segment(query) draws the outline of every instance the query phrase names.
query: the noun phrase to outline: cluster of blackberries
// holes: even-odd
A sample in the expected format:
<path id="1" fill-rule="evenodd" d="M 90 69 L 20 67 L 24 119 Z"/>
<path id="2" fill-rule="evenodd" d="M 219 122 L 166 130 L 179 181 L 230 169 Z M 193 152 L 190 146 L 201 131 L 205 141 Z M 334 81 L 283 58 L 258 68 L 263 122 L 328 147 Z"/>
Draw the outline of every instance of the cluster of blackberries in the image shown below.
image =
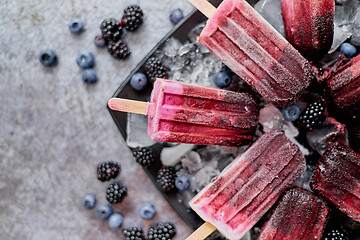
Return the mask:
<path id="1" fill-rule="evenodd" d="M 161 222 L 154 225 L 149 228 L 149 230 L 147 236 L 145 236 L 144 230 L 140 227 L 134 227 L 128 228 L 123 230 L 124 238 L 126 240 L 146 240 L 144 239 L 153 240 L 172 240 L 173 238 L 176 234 L 176 230 L 175 226 L 171 223 L 161 223 Z"/>

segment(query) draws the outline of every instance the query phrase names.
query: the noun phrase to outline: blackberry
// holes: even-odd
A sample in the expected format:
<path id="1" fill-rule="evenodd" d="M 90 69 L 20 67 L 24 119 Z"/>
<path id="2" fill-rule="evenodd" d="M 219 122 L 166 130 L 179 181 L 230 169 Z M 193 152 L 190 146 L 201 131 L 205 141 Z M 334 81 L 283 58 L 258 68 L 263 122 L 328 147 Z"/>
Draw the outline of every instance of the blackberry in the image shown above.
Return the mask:
<path id="1" fill-rule="evenodd" d="M 127 240 L 144 240 L 145 238 L 143 229 L 140 227 L 130 227 L 128 228 L 123 230 L 124 238 L 122 239 Z"/>
<path id="2" fill-rule="evenodd" d="M 121 23 L 126 29 L 128 31 L 132 32 L 139 28 L 139 27 L 143 22 L 143 14 L 144 16 L 142 9 L 137 5 L 130 5 L 132 6 L 128 6 L 124 11 L 123 17 L 122 18 Z"/>
<path id="3" fill-rule="evenodd" d="M 164 167 L 160 169 L 157 176 L 157 182 L 165 193 L 175 188 L 175 182 L 176 176 L 175 169 L 172 167 Z"/>
<path id="4" fill-rule="evenodd" d="M 107 181 L 113 178 L 116 178 L 119 173 L 121 169 L 120 165 L 117 163 L 110 161 L 108 162 L 100 163 L 97 167 L 97 177 L 101 182 Z"/>
<path id="5" fill-rule="evenodd" d="M 123 186 L 116 182 L 115 182 L 111 184 L 110 184 L 107 189 L 106 192 L 106 198 L 111 204 L 115 204 L 120 203 L 127 194 L 127 188 L 124 186 Z"/>
<path id="6" fill-rule="evenodd" d="M 120 40 L 117 42 L 110 42 L 108 45 L 108 51 L 114 58 L 121 59 L 125 59 L 129 56 L 131 52 L 130 52 L 128 47 L 127 44 Z"/>
<path id="7" fill-rule="evenodd" d="M 107 41 L 112 42 L 118 42 L 121 38 L 123 35 L 123 29 L 119 21 L 113 18 L 109 18 L 111 19 L 104 19 L 100 26 L 102 33 L 103 36 Z"/>
<path id="8" fill-rule="evenodd" d="M 155 226 L 150 227 L 148 232 L 147 239 L 150 240 L 170 240 L 174 237 L 176 233 L 176 229 L 174 225 L 171 223 L 159 223 Z"/>
<path id="9" fill-rule="evenodd" d="M 310 130 L 312 130 L 312 128 L 317 127 L 321 125 L 325 119 L 324 113 L 325 111 L 325 103 L 322 101 L 318 101 L 309 104 L 299 118 L 299 122 L 301 126 L 306 128 Z"/>
<path id="10" fill-rule="evenodd" d="M 152 57 L 149 59 L 148 59 L 145 65 L 145 72 L 149 79 L 153 82 L 157 79 L 155 78 L 167 78 L 167 76 L 168 74 L 166 69 L 158 58 Z"/>
<path id="11" fill-rule="evenodd" d="M 151 148 L 145 148 L 137 147 L 137 148 L 132 150 L 133 155 L 136 159 L 136 162 L 143 166 L 150 166 L 152 162 L 154 162 L 153 152 Z"/>
<path id="12" fill-rule="evenodd" d="M 343 231 L 336 229 L 332 229 L 331 231 L 326 234 L 325 235 L 323 239 L 324 240 L 349 240 L 349 239 L 345 234 Z"/>

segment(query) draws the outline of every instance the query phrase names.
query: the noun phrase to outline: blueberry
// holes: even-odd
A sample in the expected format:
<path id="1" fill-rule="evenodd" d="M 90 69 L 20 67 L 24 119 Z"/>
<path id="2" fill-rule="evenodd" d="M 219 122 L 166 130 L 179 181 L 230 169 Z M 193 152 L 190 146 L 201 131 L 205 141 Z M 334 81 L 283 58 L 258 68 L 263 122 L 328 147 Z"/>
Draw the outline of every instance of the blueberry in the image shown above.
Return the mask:
<path id="1" fill-rule="evenodd" d="M 105 38 L 101 35 L 97 35 L 94 39 L 94 43 L 96 46 L 97 47 L 102 48 L 106 46 L 107 46 Z"/>
<path id="2" fill-rule="evenodd" d="M 113 209 L 111 205 L 109 204 L 105 204 L 103 203 L 98 206 L 96 210 L 97 214 L 100 219 L 104 220 L 108 219 L 111 214 L 113 213 Z"/>
<path id="3" fill-rule="evenodd" d="M 48 67 L 56 65 L 57 61 L 57 53 L 56 55 L 55 51 L 48 49 L 41 51 L 39 55 L 39 60 L 43 65 Z"/>
<path id="4" fill-rule="evenodd" d="M 153 219 L 156 213 L 156 209 L 154 205 L 150 203 L 144 203 L 140 205 L 139 209 L 139 213 L 140 217 L 146 220 L 150 220 Z"/>
<path id="5" fill-rule="evenodd" d="M 96 203 L 96 199 L 94 195 L 90 194 L 86 194 L 83 198 L 82 200 L 82 204 L 85 209 L 91 209 L 95 207 Z"/>
<path id="6" fill-rule="evenodd" d="M 351 57 L 355 56 L 355 55 L 357 51 L 354 45 L 353 45 L 349 43 L 344 43 L 340 46 L 340 50 L 347 58 L 351 58 Z"/>
<path id="7" fill-rule="evenodd" d="M 138 90 L 142 90 L 146 87 L 147 83 L 147 77 L 142 73 L 135 73 L 132 77 L 130 81 L 130 84 L 133 89 Z"/>
<path id="8" fill-rule="evenodd" d="M 68 25 L 69 29 L 71 33 L 79 35 L 82 31 L 83 33 L 84 27 L 84 23 L 79 19 L 75 18 L 71 20 L 70 21 Z"/>
<path id="9" fill-rule="evenodd" d="M 114 213 L 112 214 L 111 214 L 108 221 L 109 221 L 109 225 L 111 229 L 116 229 L 121 228 L 119 227 L 123 224 L 124 220 L 123 216 L 119 213 Z"/>
<path id="10" fill-rule="evenodd" d="M 176 188 L 180 190 L 181 191 L 185 190 L 189 188 L 191 183 L 190 179 L 188 175 L 182 175 L 178 176 L 175 180 L 175 184 Z"/>
<path id="11" fill-rule="evenodd" d="M 299 106 L 297 104 L 293 104 L 288 106 L 284 108 L 283 107 L 282 113 L 285 120 L 290 121 L 294 121 L 298 119 L 300 115 L 301 111 Z"/>
<path id="12" fill-rule="evenodd" d="M 215 73 L 214 77 L 214 81 L 217 87 L 221 88 L 225 88 L 229 86 L 231 83 L 231 77 L 229 72 L 225 70 L 223 70 L 216 73 Z"/>
<path id="13" fill-rule="evenodd" d="M 83 69 L 90 68 L 92 68 L 94 66 L 95 62 L 94 56 L 91 52 L 85 51 L 81 51 L 78 55 L 76 59 L 76 61 L 79 67 Z"/>
<path id="14" fill-rule="evenodd" d="M 98 79 L 97 76 L 96 71 L 93 69 L 85 69 L 84 71 L 83 69 L 82 75 L 82 79 L 84 82 L 89 84 L 96 83 Z"/>
<path id="15" fill-rule="evenodd" d="M 170 14 L 170 20 L 174 25 L 181 21 L 184 17 L 184 15 L 181 9 L 177 8 L 175 9 L 173 9 Z"/>

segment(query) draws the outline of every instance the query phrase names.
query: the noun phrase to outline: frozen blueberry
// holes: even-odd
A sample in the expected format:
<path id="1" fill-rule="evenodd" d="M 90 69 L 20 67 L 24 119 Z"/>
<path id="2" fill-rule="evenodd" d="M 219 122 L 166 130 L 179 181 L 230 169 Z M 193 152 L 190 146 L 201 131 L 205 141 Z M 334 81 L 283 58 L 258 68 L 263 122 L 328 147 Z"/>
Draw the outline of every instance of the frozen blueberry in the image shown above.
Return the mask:
<path id="1" fill-rule="evenodd" d="M 82 31 L 83 33 L 84 27 L 84 23 L 79 19 L 75 18 L 71 20 L 70 21 L 68 25 L 69 29 L 71 33 L 79 35 Z"/>
<path id="2" fill-rule="evenodd" d="M 146 87 L 147 83 L 147 78 L 145 74 L 141 73 L 135 73 L 132 77 L 130 81 L 130 84 L 133 89 L 138 90 L 142 90 Z"/>
<path id="3" fill-rule="evenodd" d="M 123 223 L 124 219 L 122 215 L 119 213 L 114 213 L 112 214 L 111 214 L 108 221 L 109 221 L 109 225 L 111 229 L 116 229 L 120 228 L 120 227 Z"/>
<path id="4" fill-rule="evenodd" d="M 39 60 L 43 65 L 48 67 L 56 65 L 57 61 L 57 53 L 56 55 L 55 51 L 48 49 L 41 51 L 39 55 Z"/>
<path id="5" fill-rule="evenodd" d="M 96 203 L 96 199 L 94 195 L 92 194 L 87 194 L 83 197 L 82 202 L 82 204 L 85 209 L 91 209 L 95 207 Z"/>
<path id="6" fill-rule="evenodd" d="M 113 213 L 113 209 L 111 205 L 109 204 L 103 204 L 105 203 L 98 205 L 97 209 L 96 210 L 97 214 L 100 219 L 104 220 L 108 219 L 111 214 Z"/>
<path id="7" fill-rule="evenodd" d="M 96 83 L 98 79 L 97 76 L 96 72 L 95 70 L 90 68 L 91 69 L 87 69 L 83 70 L 82 75 L 82 79 L 84 82 L 89 84 Z"/>
<path id="8" fill-rule="evenodd" d="M 180 190 L 181 191 L 185 190 L 189 188 L 191 183 L 190 179 L 188 175 L 182 175 L 178 176 L 175 180 L 175 184 L 176 188 Z"/>
<path id="9" fill-rule="evenodd" d="M 177 8 L 175 9 L 173 9 L 170 14 L 170 20 L 174 25 L 181 21 L 184 17 L 184 15 L 181 9 Z"/>
<path id="10" fill-rule="evenodd" d="M 354 45 L 353 45 L 349 43 L 344 43 L 340 46 L 340 50 L 347 58 L 351 58 L 351 57 L 355 56 L 355 55 L 357 51 Z"/>
<path id="11" fill-rule="evenodd" d="M 300 115 L 301 111 L 299 106 L 297 104 L 293 104 L 288 106 L 284 108 L 283 107 L 282 113 L 285 120 L 290 121 L 294 121 L 298 119 Z"/>
<path id="12" fill-rule="evenodd" d="M 95 59 L 93 53 L 92 53 L 88 51 L 81 51 L 78 55 L 76 59 L 76 61 L 79 67 L 83 69 L 90 68 L 92 68 L 93 67 L 95 63 Z"/>
<path id="13" fill-rule="evenodd" d="M 105 38 L 101 35 L 97 35 L 96 37 L 95 35 L 94 41 L 94 45 L 95 43 L 96 47 L 102 48 L 106 46 L 107 46 Z"/>
<path id="14" fill-rule="evenodd" d="M 139 209 L 139 213 L 140 217 L 146 220 L 150 220 L 153 219 L 156 213 L 156 209 L 154 205 L 150 203 L 144 203 L 140 205 Z"/>
<path id="15" fill-rule="evenodd" d="M 228 71 L 224 70 L 215 73 L 214 77 L 214 81 L 217 87 L 221 88 L 225 88 L 229 86 L 231 83 L 231 77 Z"/>

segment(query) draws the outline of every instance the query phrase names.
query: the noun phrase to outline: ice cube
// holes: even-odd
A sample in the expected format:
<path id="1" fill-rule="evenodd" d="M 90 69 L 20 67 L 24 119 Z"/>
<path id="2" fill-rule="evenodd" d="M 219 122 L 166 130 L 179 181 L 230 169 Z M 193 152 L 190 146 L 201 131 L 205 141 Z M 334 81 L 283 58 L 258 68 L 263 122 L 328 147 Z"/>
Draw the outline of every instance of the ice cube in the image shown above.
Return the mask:
<path id="1" fill-rule="evenodd" d="M 358 8 L 358 9 L 353 26 L 352 32 L 352 36 L 350 40 L 351 43 L 357 46 L 360 46 L 360 8 Z"/>
<path id="2" fill-rule="evenodd" d="M 199 192 L 202 189 L 210 183 L 211 179 L 212 179 L 220 174 L 220 171 L 214 167 L 209 165 L 206 165 L 201 169 L 193 176 L 192 181 L 195 190 Z"/>
<path id="3" fill-rule="evenodd" d="M 129 147 L 135 148 L 139 146 L 142 147 L 148 147 L 156 143 L 156 142 L 150 139 L 147 133 L 148 123 L 148 117 L 144 115 L 128 113 L 127 116 L 127 125 L 126 129 L 127 135 L 126 141 Z"/>
<path id="4" fill-rule="evenodd" d="M 310 165 L 306 165 L 305 171 L 303 171 L 302 175 L 297 179 L 293 185 L 301 187 L 312 192 L 312 191 L 309 185 L 311 178 L 315 169 L 315 166 Z"/>
<path id="5" fill-rule="evenodd" d="M 181 42 L 174 38 L 169 38 L 164 44 L 163 48 L 161 49 L 163 50 L 165 55 L 169 57 L 174 57 L 176 56 L 179 49 L 182 45 Z"/>
<path id="6" fill-rule="evenodd" d="M 281 0 L 260 0 L 260 1 L 256 3 L 254 7 L 256 11 L 260 13 L 280 34 L 284 36 L 285 36 L 284 25 L 281 8 Z"/>
<path id="7" fill-rule="evenodd" d="M 202 22 L 204 23 L 201 23 L 197 25 L 188 33 L 188 37 L 190 41 L 191 42 L 195 43 L 197 40 L 197 38 L 200 34 L 202 30 L 205 26 L 206 22 Z"/>
<path id="8" fill-rule="evenodd" d="M 184 169 L 190 174 L 194 173 L 201 169 L 202 165 L 201 159 L 199 153 L 194 151 L 189 151 L 180 159 L 183 169 Z"/>
<path id="9" fill-rule="evenodd" d="M 191 151 L 194 146 L 193 144 L 179 144 L 179 145 L 172 147 L 164 147 L 161 152 L 160 154 L 160 158 L 161 162 L 164 166 L 174 166 L 178 163 L 180 162 L 182 156 L 189 151 Z"/>

